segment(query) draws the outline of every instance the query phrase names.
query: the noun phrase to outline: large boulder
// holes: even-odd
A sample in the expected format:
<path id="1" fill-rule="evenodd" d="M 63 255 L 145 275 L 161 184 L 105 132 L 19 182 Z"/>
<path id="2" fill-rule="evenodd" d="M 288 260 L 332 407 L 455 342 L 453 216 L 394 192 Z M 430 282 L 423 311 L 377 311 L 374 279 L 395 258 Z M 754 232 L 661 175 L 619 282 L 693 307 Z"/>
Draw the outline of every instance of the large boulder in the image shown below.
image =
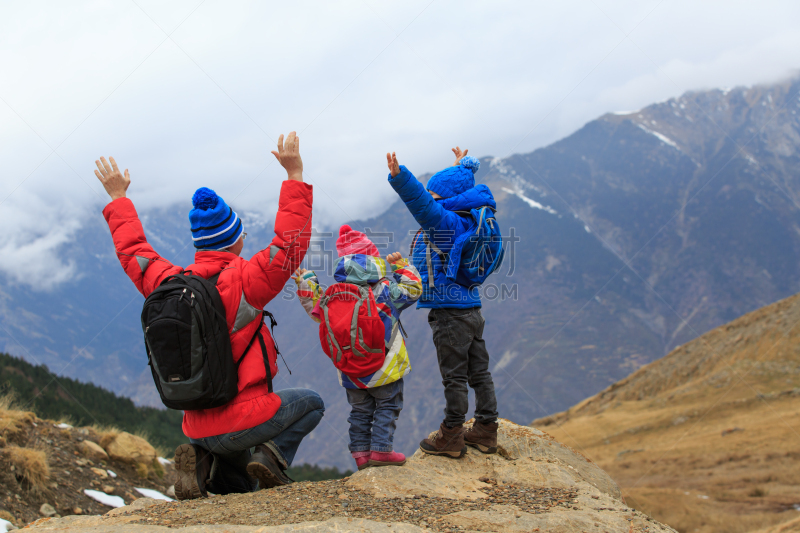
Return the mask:
<path id="1" fill-rule="evenodd" d="M 153 463 L 157 456 L 155 449 L 144 439 L 126 432 L 121 432 L 103 439 L 103 446 L 111 459 L 129 463 L 141 463 L 149 465 Z"/>
<path id="2" fill-rule="evenodd" d="M 551 436 L 537 429 L 518 425 L 503 419 L 499 421 L 498 444 L 498 454 L 485 455 L 470 447 L 465 457 L 458 460 L 425 454 L 418 449 L 403 468 L 371 468 L 359 471 L 350 478 L 347 485 L 369 491 L 379 497 L 393 497 L 419 495 L 474 499 L 486 497 L 477 489 L 489 486 L 481 479 L 527 487 L 570 488 L 584 484 L 614 500 L 621 501 L 621 493 L 619 487 L 603 470 L 580 454 L 554 440 Z"/>
<path id="3" fill-rule="evenodd" d="M 576 533 L 586 531 L 606 531 L 624 533 L 631 531 L 666 532 L 675 533 L 673 529 L 653 521 L 648 517 L 627 507 L 618 486 L 602 469 L 579 453 L 556 441 L 549 435 L 535 428 L 520 426 L 501 418 L 498 436 L 498 455 L 485 455 L 471 448 L 461 460 L 429 455 L 417 450 L 404 467 L 369 468 L 353 474 L 347 483 L 351 487 L 370 492 L 376 496 L 392 498 L 419 495 L 474 501 L 488 497 L 479 489 L 493 486 L 506 486 L 521 490 L 547 488 L 572 490 L 578 494 L 569 506 L 553 504 L 540 512 L 527 512 L 510 501 L 490 506 L 488 510 L 463 510 L 444 516 L 445 523 L 465 530 L 510 533 L 545 531 L 552 533 Z"/>

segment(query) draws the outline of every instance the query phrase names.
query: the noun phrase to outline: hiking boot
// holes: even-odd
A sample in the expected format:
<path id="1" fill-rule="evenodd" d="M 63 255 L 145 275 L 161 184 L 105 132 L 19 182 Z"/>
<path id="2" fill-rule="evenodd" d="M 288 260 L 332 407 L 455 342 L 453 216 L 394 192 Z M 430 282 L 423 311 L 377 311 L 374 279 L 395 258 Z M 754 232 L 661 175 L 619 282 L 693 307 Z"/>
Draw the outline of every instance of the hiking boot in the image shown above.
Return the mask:
<path id="1" fill-rule="evenodd" d="M 190 444 L 183 444 L 175 449 L 174 466 L 179 478 L 175 481 L 175 495 L 178 500 L 184 500 L 209 497 L 205 488 L 208 482 L 213 462 L 213 455 L 201 447 Z"/>
<path id="2" fill-rule="evenodd" d="M 492 454 L 497 452 L 497 436 L 498 422 L 488 423 L 481 423 L 476 421 L 471 428 L 464 433 L 464 440 L 466 444 L 477 449 L 485 454 Z"/>
<path id="3" fill-rule="evenodd" d="M 382 452 L 372 451 L 369 460 L 369 466 L 403 466 L 406 462 L 406 458 L 404 454 L 397 452 Z"/>
<path id="4" fill-rule="evenodd" d="M 291 484 L 293 480 L 287 476 L 273 452 L 266 445 L 262 444 L 255 447 L 255 451 L 252 456 L 246 468 L 248 474 L 258 480 L 261 489 Z"/>
<path id="5" fill-rule="evenodd" d="M 460 458 L 466 453 L 467 448 L 464 442 L 463 431 L 463 425 L 459 425 L 452 428 L 448 428 L 443 421 L 438 431 L 433 438 L 429 437 L 420 442 L 420 448 L 423 452 L 434 455 L 442 455 L 454 458 Z"/>
<path id="6" fill-rule="evenodd" d="M 370 451 L 362 451 L 360 452 L 350 452 L 355 461 L 358 470 L 361 470 L 370 466 Z"/>

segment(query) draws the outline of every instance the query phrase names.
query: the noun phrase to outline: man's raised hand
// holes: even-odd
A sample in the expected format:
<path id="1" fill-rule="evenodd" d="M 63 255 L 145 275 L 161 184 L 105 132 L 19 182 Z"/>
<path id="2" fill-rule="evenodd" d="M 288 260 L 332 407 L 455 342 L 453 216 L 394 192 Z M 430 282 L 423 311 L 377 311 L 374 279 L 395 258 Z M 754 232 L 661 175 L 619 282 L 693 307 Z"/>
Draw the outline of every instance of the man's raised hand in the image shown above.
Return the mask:
<path id="1" fill-rule="evenodd" d="M 468 155 L 468 149 L 463 150 L 463 151 L 457 146 L 456 148 L 452 148 L 453 153 L 455 154 L 456 158 L 455 162 L 453 166 L 458 166 L 460 163 L 462 158 Z"/>
<path id="2" fill-rule="evenodd" d="M 399 164 L 396 157 L 396 155 L 393 151 L 391 154 L 389 153 L 386 154 L 388 166 L 392 177 L 396 177 L 400 172 Z"/>
<path id="3" fill-rule="evenodd" d="M 130 177 L 127 168 L 122 175 L 113 157 L 109 157 L 110 163 L 102 156 L 100 160 L 96 160 L 96 164 L 98 168 L 94 172 L 113 201 L 117 199 L 126 197 L 126 191 L 130 184 Z"/>
<path id="4" fill-rule="evenodd" d="M 277 146 L 277 151 L 272 151 L 272 153 L 287 172 L 289 180 L 303 181 L 303 163 L 299 151 L 299 138 L 293 130 L 288 136 L 284 144 L 284 134 L 280 134 Z"/>

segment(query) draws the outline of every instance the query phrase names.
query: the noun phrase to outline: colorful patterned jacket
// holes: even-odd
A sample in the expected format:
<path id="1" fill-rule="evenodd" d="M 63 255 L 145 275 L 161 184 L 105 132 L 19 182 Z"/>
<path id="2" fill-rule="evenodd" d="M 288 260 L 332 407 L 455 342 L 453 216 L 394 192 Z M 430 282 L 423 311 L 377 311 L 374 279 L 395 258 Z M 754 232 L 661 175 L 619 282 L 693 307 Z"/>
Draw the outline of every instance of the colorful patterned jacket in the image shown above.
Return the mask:
<path id="1" fill-rule="evenodd" d="M 383 366 L 377 371 L 367 376 L 358 377 L 346 375 L 339 371 L 340 384 L 346 388 L 372 388 L 395 382 L 409 373 L 411 369 L 408 355 L 399 322 L 400 313 L 415 302 L 422 293 L 422 286 L 418 270 L 403 259 L 391 265 L 391 274 L 387 275 L 388 262 L 380 258 L 362 254 L 342 256 L 337 261 L 334 277 L 336 281 L 371 286 L 386 332 L 386 354 Z M 320 322 L 318 300 L 324 293 L 324 288 L 320 286 L 316 274 L 312 271 L 308 271 L 296 281 L 298 285 L 298 297 L 305 310 L 315 322 Z"/>

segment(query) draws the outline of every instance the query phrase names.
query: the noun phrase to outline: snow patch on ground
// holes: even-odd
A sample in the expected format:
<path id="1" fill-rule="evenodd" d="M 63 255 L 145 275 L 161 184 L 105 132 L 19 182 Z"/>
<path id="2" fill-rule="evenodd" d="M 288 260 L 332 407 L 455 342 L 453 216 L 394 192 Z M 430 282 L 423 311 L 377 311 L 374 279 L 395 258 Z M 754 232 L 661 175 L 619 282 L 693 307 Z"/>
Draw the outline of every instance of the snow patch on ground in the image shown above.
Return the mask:
<path id="1" fill-rule="evenodd" d="M 533 208 L 540 209 L 547 212 L 551 214 L 557 215 L 557 213 L 554 209 L 549 206 L 546 206 L 526 196 L 520 191 L 516 191 L 509 189 L 505 187 L 500 188 L 505 192 L 516 196 Z"/>
<path id="2" fill-rule="evenodd" d="M 123 507 L 125 504 L 123 498 L 119 496 L 109 495 L 99 491 L 88 489 L 84 489 L 84 494 L 102 504 L 111 507 L 116 508 Z"/>
<path id="3" fill-rule="evenodd" d="M 135 490 L 144 496 L 150 498 L 158 500 L 170 501 L 174 501 L 173 499 L 156 490 L 152 489 L 135 487 Z"/>
<path id="4" fill-rule="evenodd" d="M 642 124 L 638 124 L 638 127 L 647 133 L 653 135 L 666 144 L 680 151 L 681 151 L 680 147 L 672 140 L 666 136 L 658 132 L 649 129 Z"/>
<path id="5" fill-rule="evenodd" d="M 55 427 L 59 429 L 73 429 L 73 426 L 65 423 L 61 423 L 57 424 L 54 424 L 54 428 Z"/>
<path id="6" fill-rule="evenodd" d="M 161 465 L 165 466 L 173 464 L 173 461 L 162 457 L 157 457 L 158 461 Z"/>
<path id="7" fill-rule="evenodd" d="M 637 113 L 641 110 L 635 110 L 633 111 L 615 111 L 611 113 L 614 115 L 623 116 Z"/>
<path id="8" fill-rule="evenodd" d="M 110 470 L 106 470 L 106 471 L 110 477 L 115 478 L 117 477 L 117 474 L 114 472 Z"/>
<path id="9" fill-rule="evenodd" d="M 6 533 L 12 530 L 16 530 L 18 528 L 12 524 L 12 523 L 4 519 L 0 519 L 0 533 Z"/>

